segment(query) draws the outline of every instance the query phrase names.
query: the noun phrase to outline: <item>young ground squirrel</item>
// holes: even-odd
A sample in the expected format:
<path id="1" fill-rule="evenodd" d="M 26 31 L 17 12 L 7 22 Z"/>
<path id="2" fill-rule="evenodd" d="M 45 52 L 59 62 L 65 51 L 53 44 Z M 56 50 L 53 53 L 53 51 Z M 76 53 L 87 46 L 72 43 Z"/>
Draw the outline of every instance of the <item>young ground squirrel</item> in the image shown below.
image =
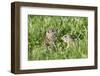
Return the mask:
<path id="1" fill-rule="evenodd" d="M 56 36 L 57 30 L 53 28 L 51 28 L 47 30 L 45 34 L 45 45 L 47 49 L 49 45 L 50 46 L 52 46 L 50 47 L 55 46 Z"/>
<path id="2" fill-rule="evenodd" d="M 67 48 L 71 47 L 69 46 L 74 46 L 74 40 L 71 35 L 65 35 L 61 38 L 63 41 L 64 42 L 67 44 Z"/>

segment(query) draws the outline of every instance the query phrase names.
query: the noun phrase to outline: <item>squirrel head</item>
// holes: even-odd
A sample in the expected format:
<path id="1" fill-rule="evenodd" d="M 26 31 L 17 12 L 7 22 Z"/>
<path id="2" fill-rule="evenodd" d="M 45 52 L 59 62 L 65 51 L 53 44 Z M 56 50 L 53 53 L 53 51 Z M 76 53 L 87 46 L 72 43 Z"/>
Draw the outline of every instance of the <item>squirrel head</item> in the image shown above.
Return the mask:
<path id="1" fill-rule="evenodd" d="M 70 36 L 72 35 L 65 35 L 61 38 L 64 42 L 68 42 L 73 40 L 74 39 Z"/>
<path id="2" fill-rule="evenodd" d="M 57 31 L 57 29 L 51 28 L 47 30 L 46 35 L 56 35 Z"/>

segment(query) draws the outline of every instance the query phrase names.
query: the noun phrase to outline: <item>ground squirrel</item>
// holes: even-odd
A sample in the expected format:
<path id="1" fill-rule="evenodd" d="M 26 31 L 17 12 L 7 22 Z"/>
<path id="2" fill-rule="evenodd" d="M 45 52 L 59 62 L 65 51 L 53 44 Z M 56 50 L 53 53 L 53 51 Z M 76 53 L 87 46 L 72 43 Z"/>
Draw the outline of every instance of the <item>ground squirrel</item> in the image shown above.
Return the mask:
<path id="1" fill-rule="evenodd" d="M 71 35 L 65 34 L 67 35 L 65 35 L 62 37 L 61 38 L 63 41 L 64 42 L 67 44 L 67 48 L 71 47 L 69 46 L 74 46 L 75 44 L 74 45 L 74 40 Z"/>
<path id="2" fill-rule="evenodd" d="M 50 28 L 46 31 L 45 36 L 45 45 L 47 49 L 49 45 L 50 46 L 52 46 L 50 47 L 55 46 L 56 37 L 57 29 L 51 28 Z"/>

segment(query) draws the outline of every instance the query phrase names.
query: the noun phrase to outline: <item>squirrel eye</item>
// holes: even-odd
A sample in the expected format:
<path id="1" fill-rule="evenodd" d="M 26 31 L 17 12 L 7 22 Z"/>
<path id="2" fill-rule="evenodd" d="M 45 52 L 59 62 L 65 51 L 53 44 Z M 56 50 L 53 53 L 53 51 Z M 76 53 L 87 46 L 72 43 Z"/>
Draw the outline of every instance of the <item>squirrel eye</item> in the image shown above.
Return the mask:
<path id="1" fill-rule="evenodd" d="M 49 34 L 49 29 L 48 32 Z"/>
<path id="2" fill-rule="evenodd" d="M 65 37 L 67 37 L 66 35 Z"/>
<path id="3" fill-rule="evenodd" d="M 54 30 L 51 31 L 54 32 Z"/>

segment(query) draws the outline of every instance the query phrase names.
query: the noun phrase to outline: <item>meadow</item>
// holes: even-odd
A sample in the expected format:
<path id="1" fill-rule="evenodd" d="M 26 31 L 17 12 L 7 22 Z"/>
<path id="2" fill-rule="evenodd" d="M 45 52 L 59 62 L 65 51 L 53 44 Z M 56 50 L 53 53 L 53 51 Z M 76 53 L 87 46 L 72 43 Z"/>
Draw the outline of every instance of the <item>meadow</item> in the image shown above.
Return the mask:
<path id="1" fill-rule="evenodd" d="M 28 15 L 28 60 L 47 60 L 64 59 L 76 59 L 87 58 L 88 56 L 88 18 L 86 17 L 69 16 L 50 16 L 34 15 Z M 58 29 L 58 31 L 56 45 L 55 44 L 56 48 L 54 49 L 50 48 L 49 50 L 49 52 L 46 48 L 44 44 L 44 39 L 46 31 L 49 28 L 54 28 Z M 70 45 L 67 49 L 67 45 L 61 40 L 61 37 L 65 35 L 65 34 L 72 35 L 74 39 L 75 46 L 74 47 Z"/>

